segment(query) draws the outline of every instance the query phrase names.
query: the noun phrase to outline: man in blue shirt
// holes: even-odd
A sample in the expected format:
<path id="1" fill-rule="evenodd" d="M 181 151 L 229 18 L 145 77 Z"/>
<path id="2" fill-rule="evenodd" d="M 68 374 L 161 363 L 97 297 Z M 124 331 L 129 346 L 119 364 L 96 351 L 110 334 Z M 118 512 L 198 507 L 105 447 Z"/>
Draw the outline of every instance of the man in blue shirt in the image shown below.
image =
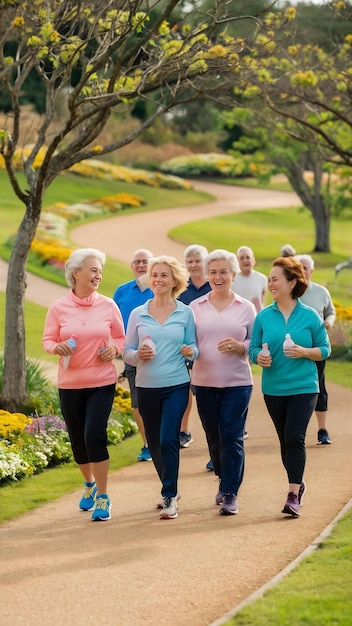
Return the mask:
<path id="1" fill-rule="evenodd" d="M 132 280 L 119 286 L 115 291 L 113 298 L 121 312 L 126 332 L 129 317 L 132 310 L 137 307 L 145 303 L 148 299 L 153 298 L 154 294 L 147 284 L 146 277 L 148 262 L 153 256 L 151 252 L 145 249 L 139 249 L 134 254 L 130 265 L 135 278 Z M 143 447 L 137 461 L 151 461 L 151 457 L 146 439 L 143 421 L 138 408 L 137 397 L 135 386 L 135 382 L 136 368 L 127 364 L 126 363 L 123 375 L 127 377 L 130 389 L 133 413 L 134 417 L 143 440 Z"/>

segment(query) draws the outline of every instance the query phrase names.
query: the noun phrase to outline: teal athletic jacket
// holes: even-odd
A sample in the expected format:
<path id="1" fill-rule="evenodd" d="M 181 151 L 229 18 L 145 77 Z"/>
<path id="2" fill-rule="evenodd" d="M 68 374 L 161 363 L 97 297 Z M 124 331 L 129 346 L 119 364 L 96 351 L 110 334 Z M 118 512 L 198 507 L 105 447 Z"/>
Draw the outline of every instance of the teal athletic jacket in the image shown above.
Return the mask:
<path id="1" fill-rule="evenodd" d="M 271 367 L 262 369 L 262 392 L 267 395 L 280 396 L 285 396 L 319 392 L 319 386 L 316 362 L 305 358 L 287 358 L 283 352 L 283 342 L 285 338 L 285 334 L 290 333 L 291 337 L 295 344 L 308 348 L 318 347 L 321 351 L 323 361 L 331 354 L 331 348 L 329 338 L 323 322 L 316 311 L 303 303 L 298 299 L 297 304 L 287 321 L 279 309 L 276 302 L 261 310 L 255 318 L 251 341 L 249 347 L 249 356 L 252 362 L 256 364 L 258 354 L 262 348 L 262 343 L 267 343 L 272 357 Z"/>

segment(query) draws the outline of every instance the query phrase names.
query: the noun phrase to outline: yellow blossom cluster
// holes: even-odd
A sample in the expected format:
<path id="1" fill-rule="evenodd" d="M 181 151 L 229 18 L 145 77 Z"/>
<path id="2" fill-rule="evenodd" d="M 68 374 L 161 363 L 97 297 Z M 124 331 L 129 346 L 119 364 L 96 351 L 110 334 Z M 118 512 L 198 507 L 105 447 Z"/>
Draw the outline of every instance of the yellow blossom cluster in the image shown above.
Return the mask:
<path id="1" fill-rule="evenodd" d="M 114 400 L 113 404 L 114 408 L 118 410 L 121 413 L 131 413 L 132 409 L 131 399 L 129 391 L 118 385 L 116 388 Z"/>
<path id="2" fill-rule="evenodd" d="M 24 431 L 25 427 L 32 422 L 32 419 L 21 413 L 11 413 L 5 410 L 0 409 L 0 437 L 4 438 L 8 437 L 10 433 L 18 433 Z"/>

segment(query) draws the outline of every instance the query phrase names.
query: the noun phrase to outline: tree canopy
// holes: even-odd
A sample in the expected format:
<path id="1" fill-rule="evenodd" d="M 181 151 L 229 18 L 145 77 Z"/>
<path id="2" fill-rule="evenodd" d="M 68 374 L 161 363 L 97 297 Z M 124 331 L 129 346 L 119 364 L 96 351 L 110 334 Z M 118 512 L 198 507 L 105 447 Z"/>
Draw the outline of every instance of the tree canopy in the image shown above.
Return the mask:
<path id="1" fill-rule="evenodd" d="M 24 315 L 25 271 L 28 254 L 39 220 L 45 190 L 62 171 L 87 158 L 105 155 L 131 142 L 153 123 L 156 118 L 176 106 L 203 97 L 229 103 L 235 100 L 233 86 L 241 84 L 247 74 L 253 71 L 250 59 L 271 55 L 276 44 L 272 36 L 295 16 L 295 10 L 288 7 L 283 13 L 263 10 L 263 3 L 258 3 L 258 14 L 247 14 L 246 9 L 251 3 L 216 1 L 208 8 L 177 0 L 103 0 L 98 3 L 93 0 L 35 0 L 30 4 L 23 0 L 0 0 L 0 87 L 7 95 L 6 117 L 0 132 L 0 156 L 3 160 L 14 192 L 26 208 L 10 257 L 6 297 L 5 354 L 2 400 L 4 408 L 18 407 L 26 400 Z M 97 141 L 111 114 L 118 111 L 122 124 L 125 111 L 131 110 L 137 100 L 148 103 L 147 112 L 137 130 L 105 145 Z M 31 128 L 30 135 L 23 135 L 22 119 L 25 88 L 35 77 L 45 95 L 45 106 L 38 125 Z M 23 168 L 26 184 L 22 184 L 17 172 Z M 235 35 L 230 32 L 230 25 L 236 23 Z M 269 9 L 277 3 L 270 2 Z"/>

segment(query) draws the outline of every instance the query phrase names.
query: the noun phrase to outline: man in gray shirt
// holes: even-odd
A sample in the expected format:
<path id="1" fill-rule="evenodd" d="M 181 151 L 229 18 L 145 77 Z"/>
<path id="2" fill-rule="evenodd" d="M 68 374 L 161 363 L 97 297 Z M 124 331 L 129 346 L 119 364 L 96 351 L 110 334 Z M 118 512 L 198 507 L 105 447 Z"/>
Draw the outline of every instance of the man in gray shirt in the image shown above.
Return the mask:
<path id="1" fill-rule="evenodd" d="M 311 276 L 314 270 L 314 260 L 309 254 L 302 254 L 295 257 L 302 265 L 308 283 L 308 287 L 306 291 L 300 299 L 305 304 L 316 310 L 323 321 L 326 329 L 329 330 L 334 324 L 336 317 L 336 311 L 329 291 L 323 286 L 311 281 Z M 328 394 L 325 385 L 325 365 L 326 361 L 315 362 L 318 369 L 320 391 L 315 410 L 318 422 L 318 444 L 332 444 L 326 427 L 327 421 L 328 399 Z"/>

